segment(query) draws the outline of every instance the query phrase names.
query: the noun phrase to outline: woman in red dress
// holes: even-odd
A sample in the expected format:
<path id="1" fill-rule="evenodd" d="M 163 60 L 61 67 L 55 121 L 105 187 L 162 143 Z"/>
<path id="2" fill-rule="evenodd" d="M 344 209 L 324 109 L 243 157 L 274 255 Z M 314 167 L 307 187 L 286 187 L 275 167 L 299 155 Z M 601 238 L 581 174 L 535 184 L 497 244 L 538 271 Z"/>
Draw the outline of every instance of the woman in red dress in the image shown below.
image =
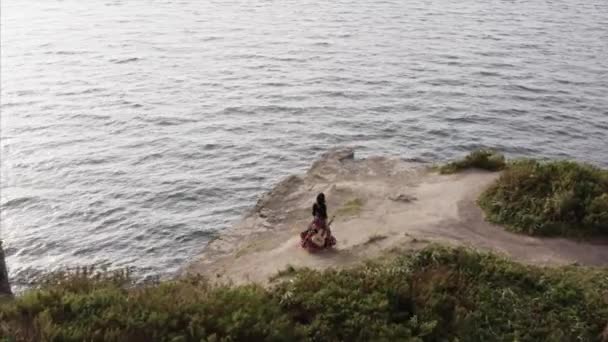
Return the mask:
<path id="1" fill-rule="evenodd" d="M 328 215 L 327 214 L 327 208 L 324 194 L 320 193 L 317 197 L 316 201 L 313 205 L 312 210 L 313 220 L 307 230 L 301 233 L 301 246 L 310 250 L 315 250 L 332 247 L 336 244 L 336 239 L 332 236 L 330 228 L 327 222 Z M 323 236 L 323 240 L 318 239 L 319 234 Z"/>

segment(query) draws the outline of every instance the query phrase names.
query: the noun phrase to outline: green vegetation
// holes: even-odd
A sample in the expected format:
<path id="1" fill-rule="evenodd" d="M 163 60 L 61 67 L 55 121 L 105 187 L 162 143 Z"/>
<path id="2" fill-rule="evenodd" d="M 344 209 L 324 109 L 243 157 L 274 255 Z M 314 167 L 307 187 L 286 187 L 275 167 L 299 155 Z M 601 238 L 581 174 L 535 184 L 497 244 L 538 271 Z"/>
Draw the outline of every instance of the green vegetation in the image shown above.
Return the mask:
<path id="1" fill-rule="evenodd" d="M 289 277 L 296 274 L 297 271 L 295 267 L 290 264 L 288 264 L 285 269 L 281 270 L 269 279 L 270 281 L 274 281 L 281 278 Z"/>
<path id="2" fill-rule="evenodd" d="M 498 171 L 503 169 L 506 167 L 505 156 L 495 151 L 488 149 L 479 149 L 470 153 L 462 159 L 447 164 L 439 167 L 439 172 L 442 174 L 453 174 L 468 169 L 474 168 L 492 171 Z"/>
<path id="3" fill-rule="evenodd" d="M 545 162 L 533 160 L 519 160 L 507 163 L 503 155 L 487 149 L 481 149 L 472 152 L 463 159 L 439 167 L 440 174 L 449 174 L 472 168 L 484 169 L 492 171 L 505 170 L 500 178 L 480 196 L 479 203 L 486 213 L 488 220 L 507 226 L 509 230 L 533 235 L 581 237 L 593 235 L 608 235 L 608 171 L 585 164 L 565 161 Z"/>
<path id="4" fill-rule="evenodd" d="M 490 221 L 506 225 L 512 231 L 535 235 L 560 235 L 571 236 L 608 235 L 608 171 L 588 165 L 565 161 L 549 162 L 541 162 L 533 160 L 522 160 L 511 163 L 498 180 L 480 196 L 479 203 L 486 213 Z"/>
<path id="5" fill-rule="evenodd" d="M 341 207 L 337 209 L 335 214 L 339 216 L 353 216 L 358 215 L 361 211 L 364 204 L 363 200 L 359 198 L 355 198 L 355 199 L 350 200 L 347 202 Z"/>
<path id="6" fill-rule="evenodd" d="M 430 247 L 416 253 L 403 255 L 393 260 L 372 262 L 349 270 L 319 272 L 311 270 L 290 270 L 291 278 L 267 289 L 256 286 L 212 286 L 201 279 L 185 279 L 138 287 L 130 286 L 129 279 L 120 273 L 108 276 L 91 273 L 62 275 L 0 307 L 0 335 L 7 341 L 296 341 L 596 341 L 608 320 L 608 270 L 571 267 L 548 269 L 521 265 L 496 256 L 459 248 Z"/>

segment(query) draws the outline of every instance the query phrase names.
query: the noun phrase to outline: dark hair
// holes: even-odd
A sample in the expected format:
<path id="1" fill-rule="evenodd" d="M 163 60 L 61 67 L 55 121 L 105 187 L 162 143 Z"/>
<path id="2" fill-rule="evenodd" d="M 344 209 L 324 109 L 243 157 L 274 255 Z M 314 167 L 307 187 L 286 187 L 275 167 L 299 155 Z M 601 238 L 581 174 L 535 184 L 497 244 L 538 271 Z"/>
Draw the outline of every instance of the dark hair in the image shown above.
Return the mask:
<path id="1" fill-rule="evenodd" d="M 319 193 L 317 196 L 317 203 L 319 203 L 320 204 L 325 203 L 325 197 L 324 193 Z"/>

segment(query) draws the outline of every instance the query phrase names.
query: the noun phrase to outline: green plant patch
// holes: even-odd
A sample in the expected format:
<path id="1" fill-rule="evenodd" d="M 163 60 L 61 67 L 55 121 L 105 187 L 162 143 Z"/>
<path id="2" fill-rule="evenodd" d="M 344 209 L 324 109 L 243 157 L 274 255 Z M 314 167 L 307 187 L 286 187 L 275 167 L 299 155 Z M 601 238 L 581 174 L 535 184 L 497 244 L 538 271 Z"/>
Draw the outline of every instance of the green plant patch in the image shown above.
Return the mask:
<path id="1" fill-rule="evenodd" d="M 354 198 L 354 199 L 348 201 L 341 207 L 336 210 L 335 214 L 338 216 L 355 216 L 359 214 L 362 210 L 364 203 L 362 199 L 358 198 Z"/>
<path id="2" fill-rule="evenodd" d="M 199 278 L 182 279 L 143 286 L 134 286 L 125 278 L 93 274 L 81 275 L 65 274 L 0 306 L 0 337 L 7 341 L 591 341 L 598 340 L 608 320 L 608 270 L 579 267 L 543 268 L 521 265 L 497 256 L 467 249 L 432 246 L 417 252 L 404 254 L 389 261 L 375 261 L 347 270 L 314 271 L 307 269 L 289 269 L 290 279 L 269 288 L 254 286 L 214 286 Z"/>
<path id="3" fill-rule="evenodd" d="M 289 264 L 284 268 L 286 269 L 281 270 L 271 277 L 269 279 L 270 281 L 274 281 L 281 278 L 293 276 L 297 271 L 296 268 L 290 264 Z"/>
<path id="4" fill-rule="evenodd" d="M 608 235 L 608 171 L 589 165 L 566 161 L 544 162 L 532 160 L 520 160 L 511 163 L 495 183 L 490 186 L 479 198 L 479 203 L 490 221 L 505 225 L 509 230 L 532 235 L 556 235 L 578 237 L 594 235 Z"/>
<path id="5" fill-rule="evenodd" d="M 473 168 L 491 171 L 498 171 L 503 169 L 506 167 L 506 163 L 504 155 L 489 149 L 479 149 L 470 153 L 461 160 L 454 161 L 440 167 L 438 171 L 442 174 L 453 174 L 464 170 Z"/>

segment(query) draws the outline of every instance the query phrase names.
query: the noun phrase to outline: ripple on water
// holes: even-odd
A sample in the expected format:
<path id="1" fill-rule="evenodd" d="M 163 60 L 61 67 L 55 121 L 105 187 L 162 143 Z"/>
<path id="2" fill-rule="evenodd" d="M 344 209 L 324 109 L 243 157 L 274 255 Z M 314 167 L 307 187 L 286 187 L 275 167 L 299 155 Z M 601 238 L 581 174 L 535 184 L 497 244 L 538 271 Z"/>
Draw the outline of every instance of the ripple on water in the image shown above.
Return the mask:
<path id="1" fill-rule="evenodd" d="M 141 58 L 136 57 L 133 57 L 129 58 L 112 59 L 108 60 L 112 63 L 117 64 L 123 64 L 137 62 L 141 60 Z"/>

